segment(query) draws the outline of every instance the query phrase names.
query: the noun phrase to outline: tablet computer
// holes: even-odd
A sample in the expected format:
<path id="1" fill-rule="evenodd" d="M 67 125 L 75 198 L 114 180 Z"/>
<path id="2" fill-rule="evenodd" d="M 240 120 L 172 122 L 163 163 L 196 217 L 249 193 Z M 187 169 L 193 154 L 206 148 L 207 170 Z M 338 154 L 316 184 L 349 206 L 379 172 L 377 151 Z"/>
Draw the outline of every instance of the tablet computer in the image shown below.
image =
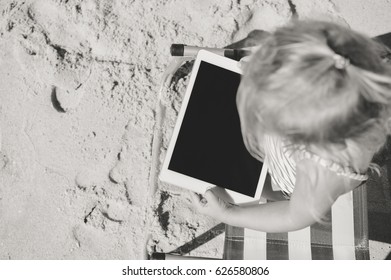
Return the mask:
<path id="1" fill-rule="evenodd" d="M 217 186 L 225 188 L 235 204 L 259 201 L 267 172 L 266 164 L 258 161 L 250 155 L 244 144 L 241 132 L 239 116 L 236 105 L 236 94 L 241 80 L 241 72 L 237 61 L 202 50 L 197 55 L 169 145 L 159 178 L 162 181 L 203 194 L 210 187 Z"/>

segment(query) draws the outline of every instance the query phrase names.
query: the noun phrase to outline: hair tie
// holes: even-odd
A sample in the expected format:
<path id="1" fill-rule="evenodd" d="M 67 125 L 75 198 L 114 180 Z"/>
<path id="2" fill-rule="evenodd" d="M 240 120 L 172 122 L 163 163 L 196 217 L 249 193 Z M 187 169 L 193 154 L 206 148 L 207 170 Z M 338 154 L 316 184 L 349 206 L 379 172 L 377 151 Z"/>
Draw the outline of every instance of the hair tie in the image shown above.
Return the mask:
<path id="1" fill-rule="evenodd" d="M 349 59 L 346 58 L 338 54 L 335 54 L 333 55 L 334 63 L 335 68 L 340 69 L 345 69 L 350 63 Z"/>

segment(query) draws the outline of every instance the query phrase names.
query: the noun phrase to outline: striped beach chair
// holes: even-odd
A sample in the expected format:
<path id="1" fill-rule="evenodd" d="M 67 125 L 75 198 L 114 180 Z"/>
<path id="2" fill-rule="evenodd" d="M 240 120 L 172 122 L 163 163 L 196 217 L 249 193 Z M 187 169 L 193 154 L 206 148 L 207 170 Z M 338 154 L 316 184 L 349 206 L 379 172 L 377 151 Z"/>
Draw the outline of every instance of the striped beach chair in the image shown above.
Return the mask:
<path id="1" fill-rule="evenodd" d="M 366 195 L 365 185 L 340 197 L 333 206 L 328 218 L 330 222 L 323 224 L 318 223 L 298 231 L 283 233 L 268 233 L 256 231 L 244 228 L 233 227 L 227 225 L 225 230 L 224 259 L 276 260 L 326 260 L 333 259 L 337 260 L 346 259 L 369 259 L 369 250 L 367 218 Z"/>

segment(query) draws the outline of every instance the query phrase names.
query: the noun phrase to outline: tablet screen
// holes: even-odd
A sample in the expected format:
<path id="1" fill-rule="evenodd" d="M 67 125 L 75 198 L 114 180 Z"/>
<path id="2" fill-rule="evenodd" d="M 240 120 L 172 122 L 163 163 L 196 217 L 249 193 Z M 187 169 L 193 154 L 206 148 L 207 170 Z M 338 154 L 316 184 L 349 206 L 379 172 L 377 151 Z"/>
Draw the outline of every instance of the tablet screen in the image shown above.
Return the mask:
<path id="1" fill-rule="evenodd" d="M 253 158 L 246 149 L 243 140 L 240 127 L 240 122 L 236 106 L 236 94 L 240 81 L 240 74 L 217 66 L 201 60 L 199 69 L 179 132 L 168 169 L 252 197 L 255 195 L 262 168 L 262 163 Z"/>

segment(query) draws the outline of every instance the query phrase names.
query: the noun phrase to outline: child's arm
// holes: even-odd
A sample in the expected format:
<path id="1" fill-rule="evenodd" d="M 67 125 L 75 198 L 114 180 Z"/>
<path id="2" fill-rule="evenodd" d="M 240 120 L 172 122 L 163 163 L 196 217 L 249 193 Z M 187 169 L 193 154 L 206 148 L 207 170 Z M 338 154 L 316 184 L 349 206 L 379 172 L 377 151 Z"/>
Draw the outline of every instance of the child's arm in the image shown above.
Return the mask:
<path id="1" fill-rule="evenodd" d="M 200 212 L 207 214 L 223 222 L 231 225 L 269 232 L 284 232 L 297 230 L 308 226 L 320 219 L 323 215 L 329 211 L 332 205 L 339 195 L 347 191 L 343 187 L 346 183 L 343 178 L 336 175 L 323 167 L 307 160 L 299 163 L 297 167 L 297 175 L 294 193 L 289 201 L 281 201 L 243 207 L 230 205 L 217 197 L 212 190 L 207 191 L 204 199 L 196 199 L 195 203 Z"/>

